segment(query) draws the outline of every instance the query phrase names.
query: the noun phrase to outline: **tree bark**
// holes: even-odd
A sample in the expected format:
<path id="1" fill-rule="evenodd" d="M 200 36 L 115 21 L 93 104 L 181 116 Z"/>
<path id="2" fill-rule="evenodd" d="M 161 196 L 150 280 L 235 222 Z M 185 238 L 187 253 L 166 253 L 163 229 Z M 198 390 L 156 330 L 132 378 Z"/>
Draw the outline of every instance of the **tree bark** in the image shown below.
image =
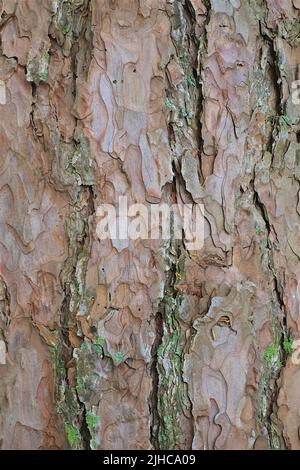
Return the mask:
<path id="1" fill-rule="evenodd" d="M 0 197 L 0 449 L 300 449 L 300 369 L 293 357 L 294 340 L 300 339 L 299 292 L 300 271 L 299 200 L 299 106 L 292 102 L 292 83 L 299 78 L 300 43 L 299 0 L 1 0 L 0 99 L 1 118 Z M 202 250 L 188 250 L 184 240 L 99 240 L 96 232 L 98 207 L 103 203 L 117 205 L 120 196 L 150 208 L 159 203 L 204 204 L 205 238 Z"/>

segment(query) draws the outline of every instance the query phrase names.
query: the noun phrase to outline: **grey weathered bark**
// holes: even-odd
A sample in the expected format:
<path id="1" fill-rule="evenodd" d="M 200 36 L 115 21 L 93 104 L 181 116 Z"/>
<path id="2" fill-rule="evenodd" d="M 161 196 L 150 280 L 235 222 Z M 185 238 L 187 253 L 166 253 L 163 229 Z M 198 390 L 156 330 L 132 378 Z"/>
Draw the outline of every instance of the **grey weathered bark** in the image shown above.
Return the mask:
<path id="1" fill-rule="evenodd" d="M 292 340 L 300 337 L 299 297 L 300 255 L 299 218 L 299 106 L 292 102 L 292 81 L 299 79 L 300 0 L 1 0 L 0 121 L 0 407 L 0 448 L 5 449 L 152 449 L 227 449 L 300 448 L 300 367 L 291 359 Z M 187 251 L 184 241 L 99 241 L 96 235 L 96 210 L 100 203 L 116 203 L 121 195 L 149 207 L 159 202 L 203 203 L 205 208 L 205 243 L 202 251 Z"/>

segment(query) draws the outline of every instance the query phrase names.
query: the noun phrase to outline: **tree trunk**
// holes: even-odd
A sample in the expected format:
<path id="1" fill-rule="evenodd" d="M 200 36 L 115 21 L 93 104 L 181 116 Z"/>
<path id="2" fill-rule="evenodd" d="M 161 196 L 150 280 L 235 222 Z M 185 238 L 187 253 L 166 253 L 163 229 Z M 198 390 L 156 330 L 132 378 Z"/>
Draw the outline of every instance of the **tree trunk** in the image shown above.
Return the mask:
<path id="1" fill-rule="evenodd" d="M 300 368 L 294 340 L 300 339 L 299 288 L 300 273 L 299 194 L 300 169 L 299 106 L 293 103 L 292 85 L 299 77 L 300 44 L 299 0 L 1 0 L 0 126 L 0 449 L 231 449 L 300 448 Z M 204 204 L 204 247 L 200 250 L 189 250 L 184 240 L 106 240 L 97 237 L 97 209 L 102 203 L 117 205 L 120 196 L 127 196 L 129 204 L 140 203 L 148 209 L 160 203 Z"/>

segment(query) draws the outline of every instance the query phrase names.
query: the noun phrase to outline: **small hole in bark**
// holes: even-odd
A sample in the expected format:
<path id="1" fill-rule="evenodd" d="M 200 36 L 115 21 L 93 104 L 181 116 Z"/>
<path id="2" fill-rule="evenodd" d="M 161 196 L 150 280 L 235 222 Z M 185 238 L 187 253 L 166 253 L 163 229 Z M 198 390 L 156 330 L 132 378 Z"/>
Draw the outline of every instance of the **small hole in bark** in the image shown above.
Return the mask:
<path id="1" fill-rule="evenodd" d="M 134 74 L 136 71 L 135 67 L 133 70 Z"/>
<path id="2" fill-rule="evenodd" d="M 117 80 L 113 80 L 113 83 L 116 84 L 117 82 Z"/>

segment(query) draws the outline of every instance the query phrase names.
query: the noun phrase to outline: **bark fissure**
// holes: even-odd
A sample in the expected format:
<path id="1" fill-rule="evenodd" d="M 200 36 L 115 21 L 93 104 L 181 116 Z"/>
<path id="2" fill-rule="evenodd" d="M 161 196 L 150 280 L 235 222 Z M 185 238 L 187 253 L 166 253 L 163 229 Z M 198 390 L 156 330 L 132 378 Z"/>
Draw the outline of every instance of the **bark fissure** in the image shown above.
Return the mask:
<path id="1" fill-rule="evenodd" d="M 150 406 L 151 422 L 150 426 L 151 442 L 153 449 L 159 449 L 158 435 L 159 433 L 159 420 L 160 418 L 158 406 L 159 400 L 159 383 L 158 360 L 158 354 L 159 348 L 162 344 L 163 332 L 163 321 L 161 312 L 157 312 L 155 319 L 155 334 L 156 332 L 155 340 L 152 346 L 152 353 L 151 351 L 152 359 L 151 371 L 152 383 L 152 388 Z"/>

